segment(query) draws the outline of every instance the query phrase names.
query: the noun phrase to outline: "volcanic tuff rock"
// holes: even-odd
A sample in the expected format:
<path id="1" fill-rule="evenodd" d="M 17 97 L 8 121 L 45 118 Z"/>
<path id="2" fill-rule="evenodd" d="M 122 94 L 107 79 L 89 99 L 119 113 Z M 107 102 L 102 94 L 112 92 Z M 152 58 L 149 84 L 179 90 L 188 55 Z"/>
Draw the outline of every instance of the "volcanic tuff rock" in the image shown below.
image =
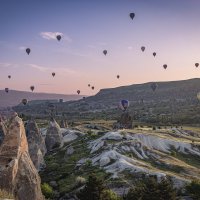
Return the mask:
<path id="1" fill-rule="evenodd" d="M 28 142 L 29 149 L 29 153 L 32 160 L 37 170 L 39 170 L 43 167 L 45 163 L 44 162 L 44 158 L 43 158 L 46 152 L 46 149 L 45 142 L 41 134 L 35 121 L 33 120 L 29 120 L 26 125 L 26 134 Z"/>
<path id="2" fill-rule="evenodd" d="M 9 121 L 7 132 L 5 136 L 4 140 L 0 148 L 0 188 L 5 190 L 14 194 L 16 200 L 44 200 L 41 190 L 40 185 L 40 178 L 32 162 L 28 152 L 28 145 L 25 132 L 24 126 L 22 120 L 18 117 L 16 112 Z"/>
<path id="3" fill-rule="evenodd" d="M 45 141 L 47 149 L 47 151 L 49 151 L 53 149 L 54 148 L 61 146 L 63 142 L 63 136 L 62 136 L 60 127 L 56 121 L 54 120 L 56 119 L 51 119 L 49 125 L 47 129 Z"/>
<path id="4" fill-rule="evenodd" d="M 5 136 L 6 131 L 5 128 L 3 120 L 0 118 L 0 145 L 1 145 Z"/>

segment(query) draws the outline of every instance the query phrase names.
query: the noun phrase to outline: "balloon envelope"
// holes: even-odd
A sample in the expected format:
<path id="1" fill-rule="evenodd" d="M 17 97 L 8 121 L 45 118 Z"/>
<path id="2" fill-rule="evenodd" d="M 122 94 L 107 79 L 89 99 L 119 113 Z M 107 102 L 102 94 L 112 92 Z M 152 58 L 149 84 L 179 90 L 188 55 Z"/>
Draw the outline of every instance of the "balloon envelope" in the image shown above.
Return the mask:
<path id="1" fill-rule="evenodd" d="M 52 74 L 53 78 L 55 75 L 54 71 Z"/>
<path id="2" fill-rule="evenodd" d="M 10 79 L 11 77 L 9 74 L 8 78 Z"/>
<path id="3" fill-rule="evenodd" d="M 90 84 L 88 84 L 88 87 L 90 87 Z"/>
<path id="4" fill-rule="evenodd" d="M 130 13 L 129 15 L 132 20 L 133 20 L 134 16 L 135 18 L 135 13 Z"/>
<path id="5" fill-rule="evenodd" d="M 80 90 L 77 90 L 77 93 L 80 94 Z"/>
<path id="6" fill-rule="evenodd" d="M 94 86 L 92 86 L 92 90 L 94 90 Z"/>
<path id="7" fill-rule="evenodd" d="M 165 63 L 163 66 L 164 69 L 167 69 L 167 65 Z"/>
<path id="8" fill-rule="evenodd" d="M 62 35 L 57 35 L 56 37 L 58 41 L 60 41 L 62 37 L 60 36 Z"/>
<path id="9" fill-rule="evenodd" d="M 107 55 L 107 50 L 104 50 L 103 53 L 105 55 Z"/>
<path id="10" fill-rule="evenodd" d="M 154 52 L 153 54 L 154 58 L 156 56 L 156 52 Z"/>
<path id="11" fill-rule="evenodd" d="M 26 48 L 26 53 L 29 55 L 31 51 L 30 48 Z"/>
<path id="12" fill-rule="evenodd" d="M 126 111 L 129 106 L 129 101 L 127 100 L 122 100 L 119 102 L 119 106 L 121 110 Z"/>
<path id="13" fill-rule="evenodd" d="M 198 67 L 199 65 L 199 63 L 195 63 L 195 66 Z"/>
<path id="14" fill-rule="evenodd" d="M 34 91 L 35 88 L 36 87 L 32 86 L 30 87 L 31 91 Z"/>
<path id="15" fill-rule="evenodd" d="M 120 77 L 118 74 L 117 76 L 118 80 Z"/>
<path id="16" fill-rule="evenodd" d="M 142 45 L 141 49 L 144 53 L 145 50 L 145 47 L 143 46 Z"/>

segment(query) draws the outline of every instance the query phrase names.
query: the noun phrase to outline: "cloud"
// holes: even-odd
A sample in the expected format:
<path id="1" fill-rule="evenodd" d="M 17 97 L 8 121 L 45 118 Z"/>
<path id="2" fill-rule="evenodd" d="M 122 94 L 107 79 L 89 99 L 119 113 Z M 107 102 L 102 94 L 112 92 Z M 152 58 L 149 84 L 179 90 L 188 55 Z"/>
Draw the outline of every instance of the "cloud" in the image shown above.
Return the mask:
<path id="1" fill-rule="evenodd" d="M 43 72 L 50 70 L 50 68 L 38 65 L 34 64 L 28 64 L 29 67 L 36 69 Z"/>
<path id="2" fill-rule="evenodd" d="M 19 50 L 24 50 L 28 47 L 22 46 L 21 46 L 20 45 Z"/>
<path id="3" fill-rule="evenodd" d="M 41 32 L 40 35 L 42 38 L 49 40 L 57 40 L 56 36 L 59 35 L 60 35 L 64 38 L 61 39 L 68 42 L 72 42 L 72 39 L 69 37 L 60 32 Z"/>

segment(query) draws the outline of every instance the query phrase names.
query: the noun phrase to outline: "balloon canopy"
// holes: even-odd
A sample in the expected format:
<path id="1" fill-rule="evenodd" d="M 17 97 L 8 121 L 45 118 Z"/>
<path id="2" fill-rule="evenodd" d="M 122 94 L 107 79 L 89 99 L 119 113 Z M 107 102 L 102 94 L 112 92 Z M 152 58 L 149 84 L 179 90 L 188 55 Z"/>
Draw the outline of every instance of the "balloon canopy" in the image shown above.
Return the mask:
<path id="1" fill-rule="evenodd" d="M 119 103 L 119 108 L 124 111 L 126 111 L 129 106 L 129 101 L 127 100 L 121 100 Z"/>

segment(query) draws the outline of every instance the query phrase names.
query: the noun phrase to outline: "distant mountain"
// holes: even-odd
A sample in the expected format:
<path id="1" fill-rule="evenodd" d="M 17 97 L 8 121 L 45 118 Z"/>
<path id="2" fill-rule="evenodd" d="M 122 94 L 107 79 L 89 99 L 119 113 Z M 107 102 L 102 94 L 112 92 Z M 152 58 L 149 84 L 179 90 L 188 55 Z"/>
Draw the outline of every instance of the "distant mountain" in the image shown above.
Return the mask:
<path id="1" fill-rule="evenodd" d="M 28 92 L 22 91 L 10 90 L 7 94 L 4 90 L 0 90 L 0 107 L 16 106 L 16 105 L 20 104 L 22 99 L 25 98 L 29 100 L 27 101 L 40 100 L 53 100 L 58 101 L 59 99 L 63 99 L 63 101 L 67 101 L 76 100 L 83 98 L 83 96 L 81 95 L 68 95 L 60 94 L 42 93 Z M 38 101 L 37 102 L 38 104 Z"/>
<path id="2" fill-rule="evenodd" d="M 197 94 L 200 90 L 200 78 L 186 80 L 163 82 L 157 82 L 158 86 L 155 92 L 152 91 L 151 86 L 152 82 L 141 84 L 136 84 L 132 85 L 100 90 L 100 92 L 95 95 L 84 98 L 77 101 L 73 101 L 62 103 L 56 103 L 56 113 L 58 114 L 65 113 L 70 119 L 78 119 L 82 118 L 87 119 L 117 119 L 122 111 L 118 108 L 119 100 L 126 99 L 130 101 L 130 106 L 128 110 L 134 119 L 145 122 L 149 122 L 156 123 L 161 120 L 169 123 L 193 123 L 195 124 L 200 123 L 200 103 L 197 99 Z M 22 112 L 27 115 L 35 115 L 45 117 L 48 109 L 48 104 L 39 104 L 26 107 L 19 106 L 14 109 L 18 112 Z"/>

